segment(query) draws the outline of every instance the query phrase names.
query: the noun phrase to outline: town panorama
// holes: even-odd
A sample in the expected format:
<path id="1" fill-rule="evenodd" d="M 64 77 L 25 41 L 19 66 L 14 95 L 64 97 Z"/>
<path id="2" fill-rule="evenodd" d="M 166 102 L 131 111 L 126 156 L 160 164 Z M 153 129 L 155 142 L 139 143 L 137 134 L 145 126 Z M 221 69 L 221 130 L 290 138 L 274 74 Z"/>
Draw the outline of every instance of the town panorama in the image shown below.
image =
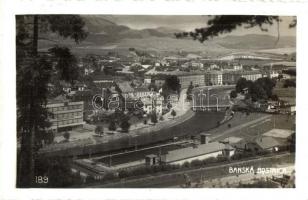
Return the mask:
<path id="1" fill-rule="evenodd" d="M 295 188 L 295 148 L 296 34 L 296 16 L 211 16 L 115 15 L 16 15 L 17 126 L 17 171 L 16 187 L 21 188 L 208 188 Z"/>

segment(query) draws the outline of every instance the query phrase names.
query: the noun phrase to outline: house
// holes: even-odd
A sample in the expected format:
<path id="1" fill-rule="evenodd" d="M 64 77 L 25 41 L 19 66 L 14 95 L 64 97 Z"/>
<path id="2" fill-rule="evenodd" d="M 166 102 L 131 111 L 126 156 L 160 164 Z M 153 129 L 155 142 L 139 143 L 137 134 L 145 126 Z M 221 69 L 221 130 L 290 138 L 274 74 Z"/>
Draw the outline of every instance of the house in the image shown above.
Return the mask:
<path id="1" fill-rule="evenodd" d="M 86 181 L 87 177 L 91 177 L 96 180 L 100 180 L 101 179 L 108 173 L 110 173 L 110 169 L 106 166 L 105 166 L 100 163 L 96 163 L 92 160 L 88 159 L 81 159 L 77 160 L 74 160 L 74 161 L 71 168 L 72 172 L 75 173 L 79 174 L 84 180 L 84 182 Z"/>
<path id="2" fill-rule="evenodd" d="M 259 148 L 254 141 L 250 141 L 245 139 L 240 139 L 242 140 L 239 140 L 233 143 L 230 142 L 230 145 L 234 148 L 235 148 L 237 152 L 251 151 L 255 151 L 259 149 Z"/>
<path id="3" fill-rule="evenodd" d="M 84 68 L 84 75 L 89 75 L 93 73 L 95 71 L 92 69 Z"/>
<path id="4" fill-rule="evenodd" d="M 143 86 L 144 87 L 138 87 L 134 88 L 134 90 L 133 97 L 138 99 L 141 98 L 151 96 L 153 96 L 155 92 L 151 90 L 150 91 L 147 87 Z"/>
<path id="5" fill-rule="evenodd" d="M 144 97 L 140 99 L 142 101 L 143 105 L 143 109 L 146 114 L 149 114 L 153 112 L 156 112 L 157 115 L 161 115 L 162 114 L 163 106 L 163 102 L 164 98 L 161 96 L 155 95 L 150 96 Z"/>
<path id="6" fill-rule="evenodd" d="M 255 142 L 260 149 L 261 151 L 265 151 L 272 152 L 278 151 L 281 145 L 277 140 L 272 137 L 260 137 L 256 139 Z"/>
<path id="7" fill-rule="evenodd" d="M 48 83 L 47 85 L 47 89 L 50 93 L 51 92 L 55 90 L 55 85 L 51 83 Z"/>
<path id="8" fill-rule="evenodd" d="M 246 80 L 255 81 L 258 79 L 263 77 L 262 73 L 258 70 L 254 70 L 256 71 L 242 71 L 240 72 L 241 78 L 245 78 Z"/>
<path id="9" fill-rule="evenodd" d="M 120 63 L 115 61 L 111 61 L 111 62 L 104 63 L 102 67 L 102 70 L 107 71 L 111 73 L 115 73 L 119 71 L 122 71 L 125 67 L 124 65 Z"/>
<path id="10" fill-rule="evenodd" d="M 85 91 L 87 87 L 87 85 L 83 83 L 79 83 L 81 82 L 74 84 L 73 90 L 80 91 Z"/>
<path id="11" fill-rule="evenodd" d="M 236 144 L 243 140 L 243 138 L 231 136 L 231 137 L 226 138 L 221 141 L 221 142 L 226 144 L 230 144 L 231 146 Z"/>
<path id="12" fill-rule="evenodd" d="M 219 70 L 221 68 L 216 64 L 211 64 L 209 68 L 211 70 Z"/>
<path id="13" fill-rule="evenodd" d="M 61 85 L 63 91 L 68 94 L 72 91 L 72 85 L 71 84 L 64 81 L 60 81 L 60 85 Z"/>
<path id="14" fill-rule="evenodd" d="M 116 74 L 124 76 L 133 76 L 134 74 L 134 72 L 130 71 L 130 67 L 128 66 L 124 66 L 124 68 L 122 70 L 118 71 L 116 71 Z"/>

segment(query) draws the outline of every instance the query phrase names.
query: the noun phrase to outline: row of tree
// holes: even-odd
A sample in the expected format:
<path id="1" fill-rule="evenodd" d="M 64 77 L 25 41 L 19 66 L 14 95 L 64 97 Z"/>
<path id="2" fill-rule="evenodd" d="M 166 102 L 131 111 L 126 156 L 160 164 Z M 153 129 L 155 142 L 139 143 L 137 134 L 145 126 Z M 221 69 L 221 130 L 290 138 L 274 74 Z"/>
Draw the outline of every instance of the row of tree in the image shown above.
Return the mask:
<path id="1" fill-rule="evenodd" d="M 129 131 L 129 129 L 131 125 L 128 120 L 123 120 L 119 125 L 123 132 L 128 133 Z M 95 133 L 100 136 L 102 136 L 104 133 L 104 127 L 101 125 L 97 125 L 95 129 Z M 116 131 L 117 127 L 117 124 L 113 121 L 112 120 L 109 124 L 108 129 L 111 131 Z"/>

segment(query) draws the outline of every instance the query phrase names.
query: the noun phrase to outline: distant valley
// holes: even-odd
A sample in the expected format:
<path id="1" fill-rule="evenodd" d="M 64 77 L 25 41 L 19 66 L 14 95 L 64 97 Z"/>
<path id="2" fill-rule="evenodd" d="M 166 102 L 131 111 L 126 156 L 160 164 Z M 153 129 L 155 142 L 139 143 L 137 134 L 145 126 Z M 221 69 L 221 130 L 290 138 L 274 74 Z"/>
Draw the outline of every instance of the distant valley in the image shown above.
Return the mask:
<path id="1" fill-rule="evenodd" d="M 46 49 L 55 44 L 62 44 L 70 47 L 72 51 L 78 54 L 94 53 L 101 54 L 107 51 L 126 50 L 129 48 L 133 48 L 146 51 L 161 52 L 179 52 L 183 51 L 190 52 L 198 52 L 199 54 L 211 56 L 219 56 L 235 52 L 239 52 L 243 51 L 248 52 L 256 52 L 282 54 L 295 52 L 296 45 L 296 41 L 295 37 L 287 36 L 281 36 L 277 41 L 277 37 L 264 34 L 260 35 L 256 34 L 252 34 L 240 36 L 230 35 L 222 37 L 218 37 L 201 43 L 190 38 L 176 39 L 173 33 L 182 32 L 182 30 L 172 29 L 165 27 L 161 27 L 149 29 L 135 30 L 123 25 L 119 25 L 107 19 L 103 16 L 83 16 L 84 20 L 86 24 L 86 28 L 89 34 L 85 41 L 79 44 L 75 44 L 72 40 L 66 39 L 62 39 L 54 35 L 47 35 L 52 41 L 41 40 L 39 44 L 41 49 Z"/>

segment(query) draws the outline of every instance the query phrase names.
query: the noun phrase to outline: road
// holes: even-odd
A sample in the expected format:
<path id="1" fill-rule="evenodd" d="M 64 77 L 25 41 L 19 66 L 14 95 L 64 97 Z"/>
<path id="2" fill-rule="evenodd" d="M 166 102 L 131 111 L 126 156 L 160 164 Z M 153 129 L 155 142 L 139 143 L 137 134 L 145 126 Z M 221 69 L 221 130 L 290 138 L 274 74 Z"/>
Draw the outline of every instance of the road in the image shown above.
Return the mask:
<path id="1" fill-rule="evenodd" d="M 165 119 L 169 120 L 175 118 L 173 119 L 175 119 L 180 116 L 184 115 L 191 107 L 191 103 L 190 102 L 186 100 L 186 97 L 187 89 L 182 89 L 184 90 L 181 90 L 178 102 L 176 102 L 172 104 L 173 106 L 171 110 L 167 113 L 164 115 Z M 176 116 L 174 117 L 171 115 L 171 111 L 174 110 L 175 110 L 176 114 Z"/>

